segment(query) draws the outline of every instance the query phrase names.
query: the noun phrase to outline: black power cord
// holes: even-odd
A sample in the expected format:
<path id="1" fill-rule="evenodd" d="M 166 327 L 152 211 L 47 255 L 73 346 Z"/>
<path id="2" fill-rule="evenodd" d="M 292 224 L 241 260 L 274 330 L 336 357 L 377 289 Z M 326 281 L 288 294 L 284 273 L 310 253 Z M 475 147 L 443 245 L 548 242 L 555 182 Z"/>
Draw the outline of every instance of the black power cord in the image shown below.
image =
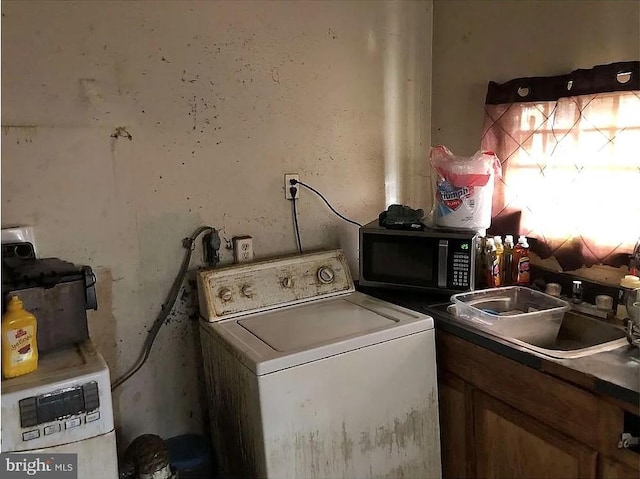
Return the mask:
<path id="1" fill-rule="evenodd" d="M 294 229 L 296 234 L 297 248 L 300 254 L 303 252 L 301 242 L 298 220 L 297 208 L 296 204 L 297 200 L 297 188 L 293 185 L 295 180 L 290 180 L 291 185 L 289 189 L 290 190 L 292 205 L 292 212 L 294 224 Z"/>
<path id="2" fill-rule="evenodd" d="M 355 225 L 362 228 L 362 225 L 354 221 L 347 218 L 334 209 L 332 205 L 328 201 L 321 193 L 314 188 L 304 183 L 294 179 L 291 179 L 290 182 L 291 185 L 300 185 L 308 189 L 313 192 L 321 198 L 330 209 L 334 213 L 338 216 L 345 221 Z M 292 196 L 294 196 L 293 191 L 292 192 Z"/>
<path id="3" fill-rule="evenodd" d="M 144 343 L 143 348 L 137 360 L 131 368 L 119 378 L 112 383 L 111 390 L 113 391 L 122 385 L 142 368 L 149 357 L 154 342 L 160 329 L 172 310 L 187 273 L 192 253 L 197 237 L 205 231 L 210 232 L 204 237 L 208 244 L 204 245 L 205 259 L 210 266 L 214 266 L 219 260 L 217 252 L 220 246 L 220 239 L 216 229 L 209 226 L 201 226 L 195 230 L 191 237 L 184 238 L 182 242 L 184 248 L 187 250 L 184 258 L 178 273 L 156 319 L 148 333 Z"/>
<path id="4" fill-rule="evenodd" d="M 298 217 L 296 204 L 297 200 L 293 194 L 292 204 L 293 216 L 294 223 L 297 242 L 298 251 L 300 254 L 303 252 L 301 242 L 300 231 L 298 221 Z M 295 190 L 295 186 L 290 189 Z"/>

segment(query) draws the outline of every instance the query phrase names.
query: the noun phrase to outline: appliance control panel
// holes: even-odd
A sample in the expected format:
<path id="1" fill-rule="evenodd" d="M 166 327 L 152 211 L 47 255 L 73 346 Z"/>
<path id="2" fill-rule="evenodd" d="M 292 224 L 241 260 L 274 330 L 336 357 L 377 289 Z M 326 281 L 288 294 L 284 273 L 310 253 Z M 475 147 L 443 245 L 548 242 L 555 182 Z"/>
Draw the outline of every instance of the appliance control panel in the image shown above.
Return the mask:
<path id="1" fill-rule="evenodd" d="M 40 356 L 38 369 L 28 375 L 2 380 L 2 452 L 13 452 L 37 450 L 73 443 L 108 433 L 114 430 L 109 369 L 91 341 L 88 340 L 73 347 L 62 348 Z"/>
<path id="2" fill-rule="evenodd" d="M 451 254 L 448 275 L 449 279 L 447 287 L 457 290 L 462 290 L 473 289 L 475 284 L 474 278 L 475 272 L 475 261 L 472 253 L 475 251 L 475 242 L 472 240 L 451 240 L 449 246 Z"/>
<path id="3" fill-rule="evenodd" d="M 21 438 L 23 442 L 29 442 L 48 436 L 60 435 L 72 429 L 90 426 L 101 418 L 98 384 L 95 380 L 85 384 L 22 399 L 18 401 L 20 418 Z"/>
<path id="4" fill-rule="evenodd" d="M 19 401 L 20 423 L 23 429 L 63 419 L 74 417 L 78 419 L 82 413 L 99 413 L 100 404 L 97 381 L 92 381 L 83 385 L 67 388 L 62 390 L 25 398 Z"/>
<path id="5" fill-rule="evenodd" d="M 338 295 L 354 291 L 354 284 L 344 254 L 339 250 L 320 252 L 206 270 L 198 273 L 198 290 L 200 302 L 200 314 L 206 320 L 211 322 L 289 305 L 297 304 L 311 300 Z"/>
<path id="6" fill-rule="evenodd" d="M 471 258 L 469 254 L 463 253 L 455 252 L 453 253 L 452 276 L 452 286 L 456 288 L 469 288 L 472 277 L 471 270 Z"/>

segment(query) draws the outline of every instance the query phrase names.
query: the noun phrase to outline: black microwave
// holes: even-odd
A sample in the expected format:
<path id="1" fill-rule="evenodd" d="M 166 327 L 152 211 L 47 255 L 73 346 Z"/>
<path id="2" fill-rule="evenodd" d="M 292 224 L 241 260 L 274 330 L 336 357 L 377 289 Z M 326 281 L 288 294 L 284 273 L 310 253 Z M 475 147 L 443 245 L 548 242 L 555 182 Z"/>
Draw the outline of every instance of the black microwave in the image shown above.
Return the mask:
<path id="1" fill-rule="evenodd" d="M 389 229 L 379 226 L 377 220 L 360 227 L 359 238 L 359 284 L 364 286 L 401 288 L 452 293 L 473 290 L 475 286 L 476 252 L 477 232 L 454 231 L 438 229 L 408 230 Z"/>

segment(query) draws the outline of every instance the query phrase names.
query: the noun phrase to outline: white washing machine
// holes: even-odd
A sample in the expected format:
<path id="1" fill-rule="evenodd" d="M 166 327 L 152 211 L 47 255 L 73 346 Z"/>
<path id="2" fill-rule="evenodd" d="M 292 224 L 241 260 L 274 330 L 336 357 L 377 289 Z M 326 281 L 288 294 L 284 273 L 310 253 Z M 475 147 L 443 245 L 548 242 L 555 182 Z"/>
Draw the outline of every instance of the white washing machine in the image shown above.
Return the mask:
<path id="1" fill-rule="evenodd" d="M 198 276 L 201 320 L 201 336 L 213 444 L 222 477 L 315 478 L 441 478 L 434 325 L 431 317 L 356 292 L 343 252 L 336 250 L 220 268 L 201 272 Z"/>
<path id="2" fill-rule="evenodd" d="M 116 443 L 113 418 L 109 371 L 107 365 L 91 341 L 87 340 L 77 345 L 42 355 L 39 359 L 38 369 L 26 375 L 1 381 L 1 449 L 3 453 L 15 452 L 45 454 L 56 453 L 70 453 L 77 454 L 78 479 L 118 479 Z"/>

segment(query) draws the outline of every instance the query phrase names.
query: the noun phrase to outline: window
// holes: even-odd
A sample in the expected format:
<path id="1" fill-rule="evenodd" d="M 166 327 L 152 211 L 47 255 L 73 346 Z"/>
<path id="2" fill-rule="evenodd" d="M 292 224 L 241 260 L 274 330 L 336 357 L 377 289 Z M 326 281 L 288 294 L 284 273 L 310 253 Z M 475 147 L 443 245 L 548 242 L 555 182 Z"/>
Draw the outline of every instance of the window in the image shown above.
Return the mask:
<path id="1" fill-rule="evenodd" d="M 485 126 L 482 149 L 495 151 L 502 163 L 503 175 L 496 185 L 493 206 L 493 230 L 498 229 L 497 234 L 513 233 L 524 234 L 537 240 L 535 251 L 544 258 L 550 255 L 570 257 L 570 265 L 602 263 L 614 265 L 627 264 L 628 257 L 640 235 L 640 94 L 640 90 L 598 92 L 566 96 L 573 89 L 584 90 L 585 86 L 573 80 L 574 74 L 561 77 L 516 80 L 496 87 L 510 86 L 512 99 L 521 100 L 490 105 L 491 84 L 485 114 Z M 548 80 L 553 80 L 553 88 L 561 87 L 563 96 L 549 100 Z M 620 65 L 614 70 L 608 64 L 607 74 L 620 84 Z M 633 78 L 638 83 L 638 62 L 630 62 L 635 64 L 634 74 L 626 75 L 627 83 Z"/>

